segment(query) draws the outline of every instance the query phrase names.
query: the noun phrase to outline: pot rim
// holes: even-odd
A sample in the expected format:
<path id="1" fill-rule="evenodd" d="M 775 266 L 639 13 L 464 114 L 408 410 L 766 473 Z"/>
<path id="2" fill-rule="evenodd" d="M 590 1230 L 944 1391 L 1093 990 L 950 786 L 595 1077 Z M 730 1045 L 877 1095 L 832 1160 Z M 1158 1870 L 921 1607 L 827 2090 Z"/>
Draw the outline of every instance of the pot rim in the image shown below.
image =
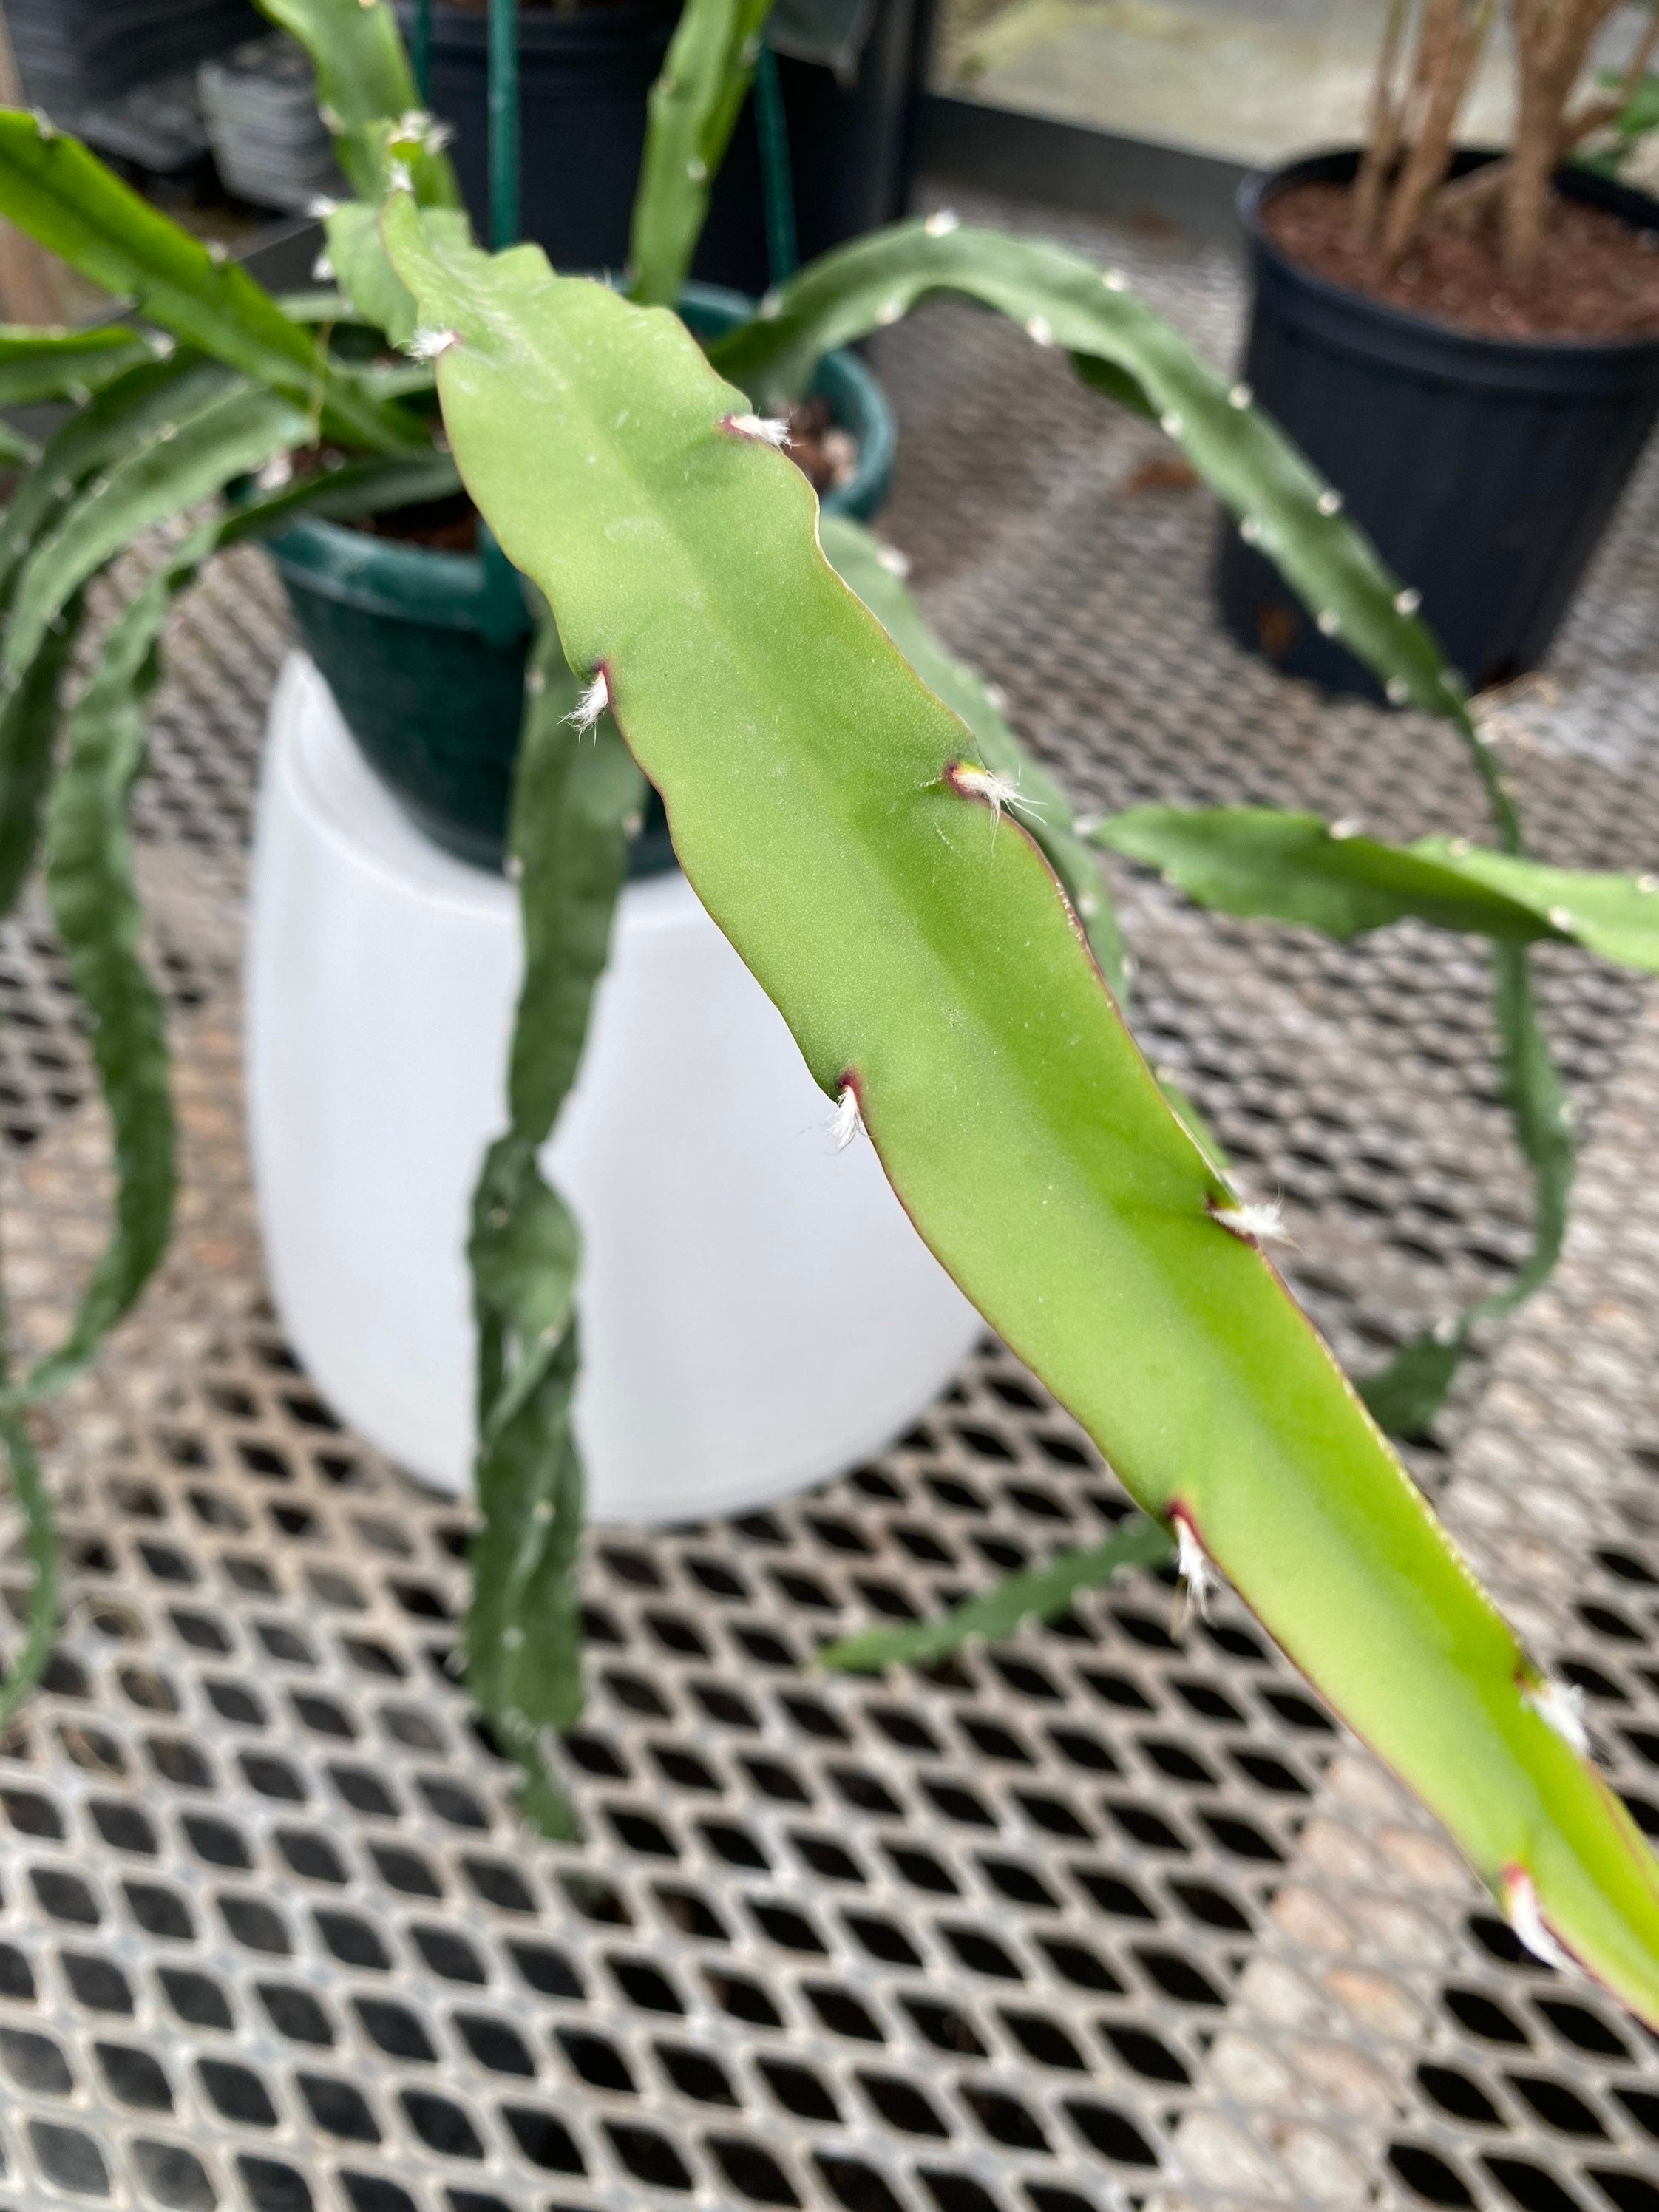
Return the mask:
<path id="1" fill-rule="evenodd" d="M 678 12 L 677 0 L 609 0 L 605 7 L 576 10 L 556 8 L 519 11 L 518 36 L 521 51 L 580 46 L 609 47 L 632 43 L 665 43 L 674 27 Z M 488 16 L 484 9 L 458 6 L 450 0 L 434 0 L 432 13 L 434 43 L 440 37 L 452 52 L 483 54 L 488 44 Z M 399 0 L 396 10 L 405 24 L 411 10 L 407 0 Z"/>
<path id="2" fill-rule="evenodd" d="M 1252 172 L 1238 185 L 1235 203 L 1237 216 L 1256 258 L 1322 301 L 1357 318 L 1438 341 L 1449 350 L 1465 349 L 1487 362 L 1535 362 L 1547 356 L 1567 362 L 1633 361 L 1645 355 L 1659 355 L 1659 335 L 1620 338 L 1502 337 L 1468 329 L 1419 310 L 1406 308 L 1338 282 L 1293 258 L 1268 234 L 1261 218 L 1278 194 L 1304 181 L 1347 181 L 1358 169 L 1362 150 L 1350 146 L 1304 155 L 1275 167 Z M 1631 228 L 1659 234 L 1659 198 L 1591 172 L 1566 166 L 1555 172 L 1554 183 L 1565 194 L 1625 218 Z M 1501 157 L 1499 149 L 1460 149 L 1454 160 L 1453 175 L 1466 174 Z"/>
<path id="3" fill-rule="evenodd" d="M 340 522 L 301 514 L 286 529 L 262 541 L 276 563 L 332 598 L 385 616 L 467 630 L 489 629 L 495 601 L 481 556 L 377 537 Z M 838 422 L 859 433 L 859 459 L 853 478 L 821 497 L 828 511 L 854 514 L 880 502 L 894 464 L 897 433 L 885 392 L 869 368 L 848 348 L 825 355 L 811 387 L 830 400 Z M 752 313 L 755 303 L 732 289 L 692 283 L 684 289 L 682 306 L 693 329 L 700 318 L 709 328 L 732 327 Z"/>

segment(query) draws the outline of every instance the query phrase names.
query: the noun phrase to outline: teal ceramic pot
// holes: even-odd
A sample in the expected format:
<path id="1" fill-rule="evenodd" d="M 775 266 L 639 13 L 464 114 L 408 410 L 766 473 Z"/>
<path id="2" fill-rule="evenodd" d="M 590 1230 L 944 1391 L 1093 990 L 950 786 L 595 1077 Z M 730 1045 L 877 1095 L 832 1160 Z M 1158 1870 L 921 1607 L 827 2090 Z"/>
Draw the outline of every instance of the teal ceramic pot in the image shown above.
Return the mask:
<path id="1" fill-rule="evenodd" d="M 412 820 L 441 848 L 481 867 L 501 867 L 513 770 L 518 741 L 530 624 L 512 574 L 476 555 L 446 551 L 375 537 L 326 520 L 306 519 L 268 543 L 306 647 L 323 673 L 363 755 Z M 824 498 L 825 507 L 866 520 L 877 512 L 889 492 L 896 442 L 892 415 L 879 385 L 854 355 L 840 351 L 824 358 L 812 387 L 859 445 L 856 474 Z M 699 286 L 688 288 L 681 313 L 698 337 L 713 337 L 749 318 L 752 304 L 736 294 Z M 659 809 L 654 809 L 634 854 L 636 875 L 673 865 Z"/>

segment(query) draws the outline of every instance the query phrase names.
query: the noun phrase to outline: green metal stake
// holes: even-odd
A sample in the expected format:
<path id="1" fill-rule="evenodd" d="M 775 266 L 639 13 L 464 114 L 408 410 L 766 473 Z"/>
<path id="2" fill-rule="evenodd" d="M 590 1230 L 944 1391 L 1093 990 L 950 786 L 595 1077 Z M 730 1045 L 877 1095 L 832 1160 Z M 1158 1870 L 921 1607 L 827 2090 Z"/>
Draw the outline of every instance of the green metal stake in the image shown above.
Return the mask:
<path id="1" fill-rule="evenodd" d="M 786 283 L 799 267 L 799 251 L 786 114 L 775 53 L 763 44 L 756 64 L 753 89 L 769 278 L 774 288 Z"/>
<path id="2" fill-rule="evenodd" d="M 423 110 L 429 109 L 431 94 L 431 0 L 414 0 L 410 32 L 410 52 L 412 67 L 421 105 Z"/>
<path id="3" fill-rule="evenodd" d="M 519 241 L 520 220 L 520 105 L 517 0 L 489 0 L 488 93 L 490 243 L 496 252 Z"/>

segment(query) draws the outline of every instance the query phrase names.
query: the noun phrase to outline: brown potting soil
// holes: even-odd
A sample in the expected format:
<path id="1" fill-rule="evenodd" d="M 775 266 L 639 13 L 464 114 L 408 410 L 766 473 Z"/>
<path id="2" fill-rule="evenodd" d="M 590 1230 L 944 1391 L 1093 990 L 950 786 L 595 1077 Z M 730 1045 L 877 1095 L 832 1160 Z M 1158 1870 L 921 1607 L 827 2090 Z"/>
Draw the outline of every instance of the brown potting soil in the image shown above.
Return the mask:
<path id="1" fill-rule="evenodd" d="M 1496 225 L 1486 220 L 1470 228 L 1443 221 L 1425 228 L 1394 272 L 1385 272 L 1373 248 L 1353 239 L 1350 185 L 1307 181 L 1275 195 L 1262 210 L 1263 228 L 1277 246 L 1299 264 L 1347 289 L 1470 332 L 1518 340 L 1619 340 L 1659 336 L 1659 240 L 1636 231 L 1607 211 L 1556 197 L 1551 204 L 1539 266 L 1523 290 L 1506 278 L 1499 258 Z"/>

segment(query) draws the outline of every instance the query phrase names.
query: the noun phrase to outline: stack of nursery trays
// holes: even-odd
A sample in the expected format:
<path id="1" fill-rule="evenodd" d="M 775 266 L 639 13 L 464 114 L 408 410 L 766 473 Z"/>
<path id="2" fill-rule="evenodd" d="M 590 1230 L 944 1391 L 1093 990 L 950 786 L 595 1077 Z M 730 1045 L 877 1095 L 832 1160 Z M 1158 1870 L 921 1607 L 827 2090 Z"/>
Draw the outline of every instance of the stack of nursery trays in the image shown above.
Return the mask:
<path id="1" fill-rule="evenodd" d="M 6 22 L 28 101 L 72 128 L 85 111 L 118 99 L 136 85 L 177 75 L 258 30 L 261 22 L 251 0 L 6 0 Z"/>
<path id="2" fill-rule="evenodd" d="M 246 41 L 222 58 L 204 62 L 198 73 L 202 107 L 218 173 L 227 188 L 255 204 L 299 212 L 320 195 L 337 195 L 344 190 L 326 130 L 318 116 L 313 67 L 301 48 L 291 40 L 277 35 Z"/>
<path id="3" fill-rule="evenodd" d="M 118 156 L 158 175 L 165 175 L 199 160 L 208 150 L 208 137 L 198 95 L 194 70 L 186 71 L 133 87 L 124 96 L 79 110 L 69 125 L 103 155 Z"/>

